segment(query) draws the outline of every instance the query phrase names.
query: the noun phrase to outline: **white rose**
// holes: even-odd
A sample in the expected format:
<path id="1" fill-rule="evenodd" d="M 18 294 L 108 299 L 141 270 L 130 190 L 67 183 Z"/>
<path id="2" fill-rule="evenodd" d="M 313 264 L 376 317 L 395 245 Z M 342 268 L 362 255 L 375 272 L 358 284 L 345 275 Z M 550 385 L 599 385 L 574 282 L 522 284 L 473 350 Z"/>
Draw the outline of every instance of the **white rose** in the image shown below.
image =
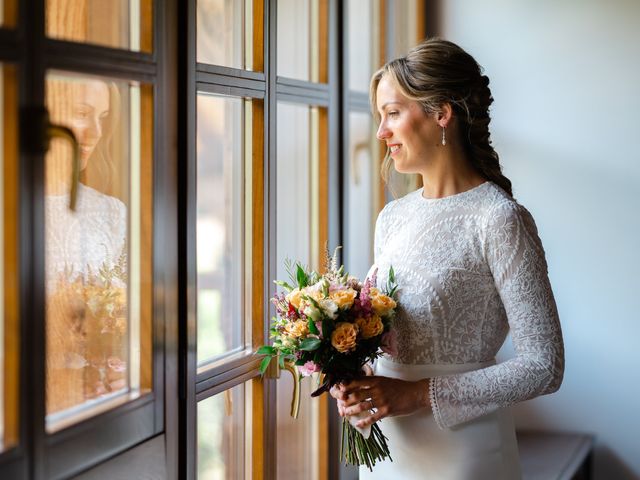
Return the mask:
<path id="1" fill-rule="evenodd" d="M 331 319 L 335 319 L 337 315 L 338 307 L 335 301 L 329 298 L 325 298 L 327 299 L 320 300 L 319 304 L 322 309 L 327 317 Z"/>
<path id="2" fill-rule="evenodd" d="M 321 311 L 311 304 L 308 304 L 304 309 L 303 313 L 309 318 L 310 318 L 314 321 L 318 321 L 322 319 L 322 315 Z"/>

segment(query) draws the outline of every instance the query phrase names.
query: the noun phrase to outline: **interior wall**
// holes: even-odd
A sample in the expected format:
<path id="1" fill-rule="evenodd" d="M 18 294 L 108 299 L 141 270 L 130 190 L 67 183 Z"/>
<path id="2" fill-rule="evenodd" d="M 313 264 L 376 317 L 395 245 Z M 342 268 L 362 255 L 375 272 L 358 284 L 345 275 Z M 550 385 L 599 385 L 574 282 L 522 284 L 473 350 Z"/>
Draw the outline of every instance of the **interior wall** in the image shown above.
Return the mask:
<path id="1" fill-rule="evenodd" d="M 640 336 L 640 296 L 638 276 L 640 269 L 640 132 L 640 2 L 629 0 L 578 0 L 522 2 L 503 0 L 468 1 L 449 0 L 440 3 L 440 36 L 460 44 L 484 66 L 495 100 L 492 110 L 492 137 L 507 176 L 513 181 L 515 197 L 533 213 L 547 254 L 551 280 L 560 313 L 566 348 L 566 371 L 563 385 L 558 393 L 520 404 L 515 409 L 518 427 L 587 432 L 596 434 L 595 479 L 640 479 L 640 356 L 637 349 Z M 501 353 L 502 359 L 512 354 L 509 345 Z"/>

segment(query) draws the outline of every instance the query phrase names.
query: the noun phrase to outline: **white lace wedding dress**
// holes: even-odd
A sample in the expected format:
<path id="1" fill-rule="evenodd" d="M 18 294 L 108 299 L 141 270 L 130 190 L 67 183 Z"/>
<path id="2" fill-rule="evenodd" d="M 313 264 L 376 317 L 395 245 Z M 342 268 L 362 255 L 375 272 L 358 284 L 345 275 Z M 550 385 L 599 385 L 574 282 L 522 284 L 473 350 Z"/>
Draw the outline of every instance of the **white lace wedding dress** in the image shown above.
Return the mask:
<path id="1" fill-rule="evenodd" d="M 375 265 L 378 269 L 378 287 L 386 282 L 389 267 L 393 266 L 399 288 L 399 311 L 394 325 L 398 334 L 399 356 L 380 358 L 375 367 L 376 375 L 412 380 L 430 378 L 430 397 L 434 412 L 424 410 L 409 416 L 384 418 L 380 425 L 389 442 L 393 462 L 386 461 L 374 467 L 373 472 L 361 466 L 360 479 L 509 480 L 520 478 L 518 450 L 509 405 L 557 390 L 562 380 L 564 367 L 564 350 L 557 310 L 548 278 L 545 256 L 533 219 L 528 211 L 492 182 L 486 182 L 470 190 L 440 199 L 424 199 L 420 189 L 388 204 L 378 216 L 375 235 Z M 516 356 L 497 365 L 494 358 L 510 329 Z"/>
<path id="2" fill-rule="evenodd" d="M 90 273 L 96 274 L 101 266 L 111 267 L 117 263 L 125 248 L 127 221 L 127 211 L 125 205 L 117 198 L 103 194 L 92 188 L 79 184 L 76 212 L 69 209 L 69 194 L 45 196 L 45 221 L 46 243 L 45 249 L 47 284 L 48 292 L 52 291 L 61 273 L 70 279 L 74 279 L 79 276 L 85 277 Z"/>

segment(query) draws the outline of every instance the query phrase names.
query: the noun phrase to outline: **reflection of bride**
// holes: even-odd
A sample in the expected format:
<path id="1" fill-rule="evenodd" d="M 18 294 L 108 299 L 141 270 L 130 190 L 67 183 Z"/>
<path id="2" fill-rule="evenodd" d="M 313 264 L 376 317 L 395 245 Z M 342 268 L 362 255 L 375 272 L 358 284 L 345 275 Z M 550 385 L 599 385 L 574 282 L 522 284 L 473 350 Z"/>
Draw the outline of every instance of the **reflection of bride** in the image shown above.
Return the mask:
<path id="1" fill-rule="evenodd" d="M 47 306 L 47 412 L 51 413 L 80 404 L 87 400 L 125 387 L 123 354 L 116 355 L 123 340 L 103 326 L 97 328 L 95 321 L 91 321 L 87 304 L 88 297 L 95 303 L 105 289 L 89 290 L 99 273 L 120 268 L 126 273 L 126 207 L 121 201 L 86 185 L 87 177 L 99 177 L 103 182 L 102 189 L 106 189 L 111 180 L 112 164 L 110 160 L 109 148 L 114 125 L 119 120 L 118 109 L 119 97 L 117 88 L 97 79 L 81 79 L 66 77 L 50 77 L 47 84 L 47 100 L 52 122 L 67 126 L 72 130 L 80 146 L 82 183 L 79 184 L 76 211 L 69 210 L 69 196 L 71 176 L 71 149 L 62 142 L 52 142 L 52 148 L 47 156 L 45 209 Z M 112 279 L 121 310 L 126 311 L 126 285 L 124 276 Z M 126 328 L 126 315 L 118 327 L 121 331 Z"/>

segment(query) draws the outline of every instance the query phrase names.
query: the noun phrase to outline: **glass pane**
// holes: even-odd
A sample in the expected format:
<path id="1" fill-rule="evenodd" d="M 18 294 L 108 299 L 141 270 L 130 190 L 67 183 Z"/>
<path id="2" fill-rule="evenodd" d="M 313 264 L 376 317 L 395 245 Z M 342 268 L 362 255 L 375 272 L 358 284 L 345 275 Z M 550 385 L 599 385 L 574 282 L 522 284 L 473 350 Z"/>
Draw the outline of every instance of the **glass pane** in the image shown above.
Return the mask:
<path id="1" fill-rule="evenodd" d="M 16 22 L 17 14 L 17 8 L 18 6 L 16 0 L 0 0 L 0 27 L 11 27 L 15 26 Z"/>
<path id="2" fill-rule="evenodd" d="M 276 224 L 277 266 L 276 279 L 288 280 L 284 265 L 285 259 L 297 260 L 318 269 L 318 250 L 317 188 L 318 128 L 318 109 L 286 103 L 279 103 L 277 113 L 277 219 Z M 293 381 L 290 374 L 283 372 L 277 383 L 277 477 L 282 479 L 317 478 L 318 470 L 318 456 L 309 453 L 318 451 L 318 400 L 310 397 L 314 385 L 313 381 L 301 382 L 300 416 L 294 420 L 290 415 L 290 410 Z"/>
<path id="3" fill-rule="evenodd" d="M 344 245 L 348 271 L 359 278 L 364 278 L 373 262 L 373 248 L 374 228 L 380 202 L 380 187 L 379 164 L 375 160 L 379 151 L 370 113 L 350 112 L 349 117 L 349 161 L 347 169 L 346 216 L 346 241 Z"/>
<path id="4" fill-rule="evenodd" d="M 197 0 L 197 62 L 225 66 L 234 68 L 252 70 L 253 23 L 252 0 Z"/>
<path id="5" fill-rule="evenodd" d="M 250 145 L 245 146 L 245 140 L 250 138 L 244 125 L 250 125 L 250 100 L 199 93 L 197 104 L 197 221 L 198 349 L 198 360 L 199 364 L 227 354 L 243 350 L 246 343 L 244 324 L 244 264 L 245 260 L 244 235 L 245 158 L 250 159 Z"/>
<path id="6" fill-rule="evenodd" d="M 152 137 L 153 102 L 150 86 L 100 77 L 50 72 L 46 82 L 46 103 L 53 123 L 69 127 L 79 142 L 81 175 L 75 212 L 70 210 L 71 164 L 71 147 L 65 139 L 54 139 L 46 157 L 45 212 L 46 320 L 47 375 L 46 394 L 47 428 L 52 431 L 147 392 L 151 389 L 152 227 Z"/>
<path id="7" fill-rule="evenodd" d="M 109 1 L 95 0 L 46 0 L 46 32 L 49 37 L 57 39 L 98 45 L 134 51 L 151 52 L 153 39 L 152 0 L 113 0 Z"/>
<path id="8" fill-rule="evenodd" d="M 198 466 L 198 480 L 219 480 L 226 479 L 233 480 L 249 478 L 251 471 L 251 401 L 249 384 L 241 384 L 199 402 L 197 410 Z"/>
<path id="9" fill-rule="evenodd" d="M 0 214 L 2 218 L 0 225 L 0 293 L 2 297 L 0 304 L 0 452 L 16 444 L 18 429 L 18 348 L 19 343 L 18 330 L 18 230 L 18 214 L 17 130 L 17 88 L 15 70 L 10 67 L 0 64 Z"/>
<path id="10" fill-rule="evenodd" d="M 370 78 L 377 66 L 379 55 L 379 11 L 380 7 L 379 0 L 348 0 L 348 66 L 349 90 L 368 92 Z"/>
<path id="11" fill-rule="evenodd" d="M 307 81 L 317 82 L 321 81 L 326 82 L 326 41 L 327 37 L 326 33 L 327 3 L 319 0 L 278 0 L 277 5 L 277 76 L 292 78 Z"/>
<path id="12" fill-rule="evenodd" d="M 418 43 L 418 24 L 417 13 L 418 9 L 417 4 L 418 0 L 404 0 L 400 1 L 394 0 L 392 8 L 393 8 L 392 25 L 390 25 L 393 34 L 391 38 L 393 38 L 392 44 L 391 58 L 394 58 L 405 55 L 410 49 Z"/>

